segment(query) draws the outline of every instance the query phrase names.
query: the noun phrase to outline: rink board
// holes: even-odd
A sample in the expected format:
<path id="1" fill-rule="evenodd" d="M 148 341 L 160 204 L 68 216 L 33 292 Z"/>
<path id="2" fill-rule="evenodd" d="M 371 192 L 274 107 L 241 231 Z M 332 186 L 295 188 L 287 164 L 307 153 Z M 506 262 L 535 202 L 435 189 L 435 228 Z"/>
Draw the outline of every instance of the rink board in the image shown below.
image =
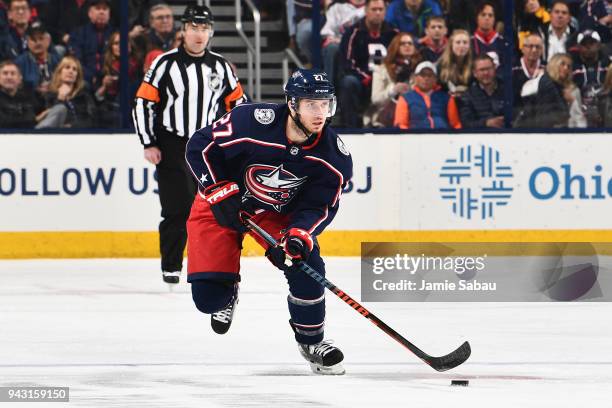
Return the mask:
<path id="1" fill-rule="evenodd" d="M 354 177 L 342 197 L 339 214 L 320 240 L 326 255 L 358 255 L 361 241 L 442 241 L 455 242 L 586 241 L 603 242 L 612 241 L 612 218 L 608 216 L 612 194 L 612 139 L 603 134 L 470 134 L 342 135 L 354 159 Z M 142 157 L 142 149 L 134 134 L 89 135 L 18 135 L 0 135 L 0 258 L 61 257 L 155 257 L 158 252 L 156 228 L 160 215 L 154 170 Z M 262 253 L 249 239 L 244 247 L 247 254 Z"/>

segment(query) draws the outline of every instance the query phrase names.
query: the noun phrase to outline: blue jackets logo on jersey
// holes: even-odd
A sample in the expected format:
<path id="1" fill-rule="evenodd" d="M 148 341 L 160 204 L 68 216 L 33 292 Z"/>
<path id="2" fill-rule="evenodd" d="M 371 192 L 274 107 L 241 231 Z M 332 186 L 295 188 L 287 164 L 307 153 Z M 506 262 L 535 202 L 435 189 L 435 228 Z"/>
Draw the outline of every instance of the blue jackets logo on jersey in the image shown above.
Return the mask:
<path id="1" fill-rule="evenodd" d="M 299 187 L 306 181 L 307 177 L 299 178 L 290 172 L 284 169 L 282 164 L 278 166 L 273 166 L 261 164 L 253 164 L 246 169 L 245 174 L 246 197 L 252 197 L 263 203 L 269 205 L 280 213 L 283 206 L 289 203 L 299 190 Z"/>

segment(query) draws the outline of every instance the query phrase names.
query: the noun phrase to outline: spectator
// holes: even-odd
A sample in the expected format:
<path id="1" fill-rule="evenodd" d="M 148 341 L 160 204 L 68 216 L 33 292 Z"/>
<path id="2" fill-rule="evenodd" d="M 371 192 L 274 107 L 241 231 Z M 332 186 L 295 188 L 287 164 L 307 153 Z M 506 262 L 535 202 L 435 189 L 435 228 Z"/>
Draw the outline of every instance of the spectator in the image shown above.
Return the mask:
<path id="1" fill-rule="evenodd" d="M 438 63 L 440 81 L 452 95 L 459 96 L 467 91 L 471 78 L 472 52 L 469 42 L 469 33 L 464 30 L 460 29 L 453 32 L 445 49 Z"/>
<path id="2" fill-rule="evenodd" d="M 537 34 L 533 33 L 528 35 L 524 38 L 523 45 L 521 49 L 522 56 L 518 62 L 513 68 L 512 73 L 512 87 L 514 91 L 514 107 L 521 107 L 521 91 L 524 85 L 528 80 L 536 78 L 544 73 L 545 67 L 542 62 L 543 50 L 543 39 Z"/>
<path id="3" fill-rule="evenodd" d="M 159 0 L 128 0 L 129 11 L 128 20 L 128 25 L 133 28 L 136 27 L 142 28 L 144 33 L 144 28 L 150 21 L 150 10 L 153 5 L 163 3 Z M 116 25 L 120 25 L 120 20 L 119 20 Z"/>
<path id="4" fill-rule="evenodd" d="M 569 114 L 568 127 L 573 128 L 583 128 L 587 127 L 587 121 L 581 97 L 580 91 L 576 85 L 571 81 L 563 90 L 563 96 L 569 107 Z M 596 105 L 594 109 L 597 109 Z"/>
<path id="5" fill-rule="evenodd" d="M 70 34 L 79 27 L 87 24 L 90 20 L 88 15 L 89 13 L 90 0 L 42 0 L 46 5 L 43 13 L 41 13 L 41 19 L 51 34 L 53 43 L 60 46 L 65 49 L 69 46 Z M 124 0 L 129 2 L 129 10 L 128 21 L 131 28 L 134 24 L 139 28 L 141 23 L 139 15 L 140 9 L 147 10 L 149 1 L 159 1 L 157 0 Z M 118 25 L 120 21 L 119 18 L 120 0 L 109 0 L 111 8 L 112 25 Z"/>
<path id="6" fill-rule="evenodd" d="M 149 19 L 150 29 L 148 37 L 150 49 L 159 49 L 165 52 L 171 48 L 175 38 L 174 20 L 171 7 L 163 2 L 152 6 L 149 13 Z"/>
<path id="7" fill-rule="evenodd" d="M 23 76 L 23 81 L 26 86 L 42 95 L 48 91 L 48 86 L 50 82 L 52 74 L 59 62 L 60 58 L 51 45 L 51 37 L 40 21 L 36 21 L 31 24 L 26 33 L 28 47 L 28 51 L 17 57 L 16 62 Z"/>
<path id="8" fill-rule="evenodd" d="M 570 115 L 568 103 L 565 98 L 564 89 L 571 85 L 571 66 L 572 62 L 571 57 L 567 54 L 556 54 L 548 62 L 545 73 L 541 77 L 528 81 L 523 88 L 524 103 L 525 107 L 522 116 L 516 126 L 520 127 L 555 128 L 564 128 L 568 126 Z M 530 97 L 531 92 L 535 93 L 534 98 Z"/>
<path id="9" fill-rule="evenodd" d="M 365 17 L 346 31 L 343 36 L 340 48 L 340 57 L 342 77 L 339 84 L 339 100 L 341 108 L 342 119 L 345 126 L 353 128 L 361 127 L 362 121 L 359 114 L 365 111 L 370 100 L 371 92 L 372 73 L 375 66 L 380 64 L 386 55 L 386 49 L 397 32 L 389 24 L 384 21 L 385 9 L 385 4 L 383 0 L 366 0 Z"/>
<path id="10" fill-rule="evenodd" d="M 449 14 L 452 0 L 438 0 L 438 2 L 442 11 L 444 17 L 446 18 Z"/>
<path id="11" fill-rule="evenodd" d="M 37 126 L 37 128 L 58 128 L 62 127 L 81 128 L 89 128 L 94 124 L 95 108 L 93 100 L 87 91 L 82 67 L 78 59 L 73 56 L 64 56 L 60 62 L 53 74 L 46 99 L 47 113 L 44 118 Z"/>
<path id="12" fill-rule="evenodd" d="M 573 79 L 576 84 L 582 91 L 589 87 L 601 88 L 607 72 L 607 68 L 609 63 L 608 58 L 604 57 L 601 52 L 601 41 L 599 33 L 593 30 L 586 30 L 577 35 L 578 49 L 578 53 L 574 56 Z"/>
<path id="13" fill-rule="evenodd" d="M 128 35 L 129 43 L 132 48 L 131 55 L 143 64 L 148 53 L 155 50 L 161 50 L 154 55 L 158 55 L 166 51 L 171 48 L 164 49 L 161 47 L 171 47 L 174 36 L 167 38 L 165 32 L 169 29 L 174 33 L 174 17 L 170 8 L 167 4 L 156 0 L 129 0 L 129 12 L 128 23 L 131 28 Z M 112 18 L 110 26 L 118 27 L 120 23 L 114 24 Z M 152 12 L 155 7 L 155 16 L 152 16 Z M 113 16 L 113 7 L 111 7 L 111 17 Z"/>
<path id="14" fill-rule="evenodd" d="M 448 38 L 447 36 L 448 32 L 444 17 L 434 16 L 428 19 L 425 31 L 425 36 L 420 39 L 419 43 L 421 47 L 421 53 L 424 59 L 436 63 L 441 56 L 448 42 Z"/>
<path id="15" fill-rule="evenodd" d="M 599 125 L 603 121 L 599 116 L 597 97 L 602 88 L 608 68 L 609 60 L 602 55 L 600 37 L 597 31 L 589 30 L 585 30 L 577 36 L 578 46 L 578 54 L 574 56 L 573 71 L 572 77 L 580 92 L 585 109 L 588 125 L 594 127 Z"/>
<path id="16" fill-rule="evenodd" d="M 451 32 L 457 29 L 463 29 L 471 33 L 475 32 L 476 26 L 476 22 L 475 18 L 479 4 L 479 0 L 451 0 L 450 11 L 448 15 L 448 25 Z M 500 0 L 492 0 L 495 10 L 495 15 L 500 17 L 499 21 L 496 27 L 496 31 L 501 32 L 503 19 L 501 18 L 503 9 Z"/>
<path id="17" fill-rule="evenodd" d="M 472 38 L 473 55 L 478 56 L 484 54 L 488 54 L 494 61 L 497 68 L 503 63 L 505 44 L 502 36 L 495 31 L 496 16 L 494 7 L 492 2 L 484 1 L 478 5 L 476 15 L 477 27 Z"/>
<path id="18" fill-rule="evenodd" d="M 364 17 L 365 13 L 365 0 L 350 0 L 346 3 L 335 3 L 330 6 L 326 13 L 326 22 L 321 31 L 321 35 L 323 38 L 322 52 L 324 68 L 330 79 L 335 80 L 335 72 L 336 58 L 342 36 L 346 28 L 351 26 Z"/>
<path id="19" fill-rule="evenodd" d="M 599 32 L 602 37 L 602 43 L 609 42 L 612 35 L 612 0 L 584 0 L 581 5 L 580 10 L 580 28 L 592 28 Z"/>
<path id="20" fill-rule="evenodd" d="M 143 64 L 143 73 L 146 73 L 149 69 L 154 59 L 161 54 L 165 52 L 160 49 L 153 49 L 146 54 Z M 178 48 L 182 44 L 182 40 L 183 32 L 180 30 L 175 31 L 173 44 L 171 45 L 170 49 Z"/>
<path id="21" fill-rule="evenodd" d="M 555 54 L 568 52 L 570 44 L 570 39 L 576 30 L 570 26 L 571 16 L 568 4 L 563 0 L 556 0 L 552 2 L 551 11 L 551 22 L 545 27 L 545 31 L 541 33 L 544 40 L 544 60 L 549 61 Z"/>
<path id="22" fill-rule="evenodd" d="M 53 43 L 66 47 L 69 41 L 69 33 L 79 26 L 84 25 L 88 21 L 86 12 L 88 7 L 87 2 L 83 0 L 48 0 L 46 8 L 44 12 L 41 16 L 42 21 L 48 29 L 51 35 Z"/>
<path id="23" fill-rule="evenodd" d="M 91 87 L 95 87 L 99 85 L 101 79 L 104 55 L 108 40 L 113 30 L 109 23 L 110 19 L 110 0 L 88 0 L 88 23 L 76 29 L 70 34 L 69 47 L 73 54 L 81 61 L 84 72 L 84 78 L 87 84 Z"/>
<path id="24" fill-rule="evenodd" d="M 523 0 L 517 2 L 517 12 L 516 10 L 517 28 L 518 48 L 523 50 L 523 44 L 527 36 L 534 33 L 544 33 L 546 25 L 550 22 L 551 16 L 541 4 L 539 0 Z"/>
<path id="25" fill-rule="evenodd" d="M 120 118 L 119 89 L 120 59 L 120 33 L 117 31 L 111 35 L 104 59 L 103 76 L 100 87 L 95 91 L 94 96 L 98 105 L 98 127 L 103 128 L 117 128 L 121 127 Z M 137 60 L 133 57 L 131 44 L 128 44 L 128 51 L 130 56 L 128 60 L 128 72 L 130 88 L 129 91 L 129 99 L 133 100 L 136 92 L 136 88 L 140 82 L 140 71 Z"/>
<path id="26" fill-rule="evenodd" d="M 425 28 L 427 19 L 433 16 L 442 16 L 442 11 L 439 3 L 435 0 L 393 0 L 388 7 L 385 18 L 387 22 L 402 32 L 408 32 L 413 34 L 420 38 L 425 35 Z"/>
<path id="27" fill-rule="evenodd" d="M 464 96 L 461 104 L 460 113 L 462 126 L 466 128 L 502 128 L 504 125 L 504 91 L 502 82 L 496 79 L 495 73 L 496 69 L 493 59 L 487 53 L 474 58 L 473 71 L 474 81 Z"/>
<path id="28" fill-rule="evenodd" d="M 416 67 L 421 62 L 422 57 L 416 46 L 416 37 L 409 33 L 401 33 L 396 35 L 389 45 L 387 55 L 382 64 L 375 67 L 373 73 L 371 102 L 374 110 L 372 120 L 372 126 L 379 127 L 392 127 L 396 104 L 398 96 L 407 92 L 410 90 L 410 84 L 412 75 Z"/>
<path id="29" fill-rule="evenodd" d="M 259 10 L 261 15 L 261 19 L 264 21 L 276 20 L 280 19 L 283 10 L 283 6 L 284 0 L 254 0 L 254 4 Z"/>
<path id="30" fill-rule="evenodd" d="M 415 85 L 413 90 L 401 95 L 398 100 L 395 113 L 395 126 L 404 129 L 461 129 L 461 123 L 454 97 L 442 90 L 437 85 L 435 65 L 428 61 L 423 61 L 415 69 Z"/>
<path id="31" fill-rule="evenodd" d="M 16 64 L 10 60 L 0 63 L 0 128 L 33 128 L 36 123 L 37 102 L 34 96 L 29 90 L 22 87 L 22 77 Z"/>
<path id="32" fill-rule="evenodd" d="M 7 30 L 4 34 L 0 35 L 0 60 L 9 59 L 14 59 L 27 50 L 27 42 L 25 33 L 28 27 L 31 16 L 31 10 L 27 0 L 11 0 L 8 4 L 8 17 L 9 25 Z"/>
<path id="33" fill-rule="evenodd" d="M 607 26 L 612 28 L 612 2 L 609 0 L 587 0 L 582 2 L 581 7 L 581 21 L 588 17 L 595 19 L 599 24 Z"/>
<path id="34" fill-rule="evenodd" d="M 608 68 L 602 92 L 598 100 L 598 105 L 599 109 L 600 117 L 602 121 L 600 125 L 606 128 L 612 128 L 612 63 Z"/>

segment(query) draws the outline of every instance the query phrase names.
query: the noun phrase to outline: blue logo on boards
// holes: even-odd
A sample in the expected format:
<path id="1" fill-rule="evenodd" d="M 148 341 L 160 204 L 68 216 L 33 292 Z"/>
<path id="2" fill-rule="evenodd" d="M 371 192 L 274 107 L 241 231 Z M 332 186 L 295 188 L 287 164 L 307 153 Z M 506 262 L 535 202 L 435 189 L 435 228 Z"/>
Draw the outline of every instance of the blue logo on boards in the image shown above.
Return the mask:
<path id="1" fill-rule="evenodd" d="M 512 194 L 513 188 L 511 182 L 513 176 L 511 167 L 502 164 L 499 151 L 487 146 L 481 145 L 479 146 L 468 146 L 460 147 L 457 157 L 446 159 L 439 175 L 444 182 L 440 189 L 441 198 L 450 202 L 453 213 L 465 219 L 479 218 L 483 220 L 494 217 L 494 208 L 506 206 Z"/>

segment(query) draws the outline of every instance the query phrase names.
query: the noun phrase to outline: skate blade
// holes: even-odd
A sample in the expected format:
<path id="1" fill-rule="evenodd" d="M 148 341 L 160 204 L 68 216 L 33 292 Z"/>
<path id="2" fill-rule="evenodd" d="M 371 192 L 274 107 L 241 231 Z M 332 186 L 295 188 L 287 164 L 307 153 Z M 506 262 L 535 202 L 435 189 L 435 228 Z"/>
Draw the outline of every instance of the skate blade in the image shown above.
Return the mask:
<path id="1" fill-rule="evenodd" d="M 313 363 L 309 363 L 310 366 L 313 373 L 321 375 L 345 375 L 345 370 L 341 362 L 332 366 L 327 367 L 323 366 Z"/>

